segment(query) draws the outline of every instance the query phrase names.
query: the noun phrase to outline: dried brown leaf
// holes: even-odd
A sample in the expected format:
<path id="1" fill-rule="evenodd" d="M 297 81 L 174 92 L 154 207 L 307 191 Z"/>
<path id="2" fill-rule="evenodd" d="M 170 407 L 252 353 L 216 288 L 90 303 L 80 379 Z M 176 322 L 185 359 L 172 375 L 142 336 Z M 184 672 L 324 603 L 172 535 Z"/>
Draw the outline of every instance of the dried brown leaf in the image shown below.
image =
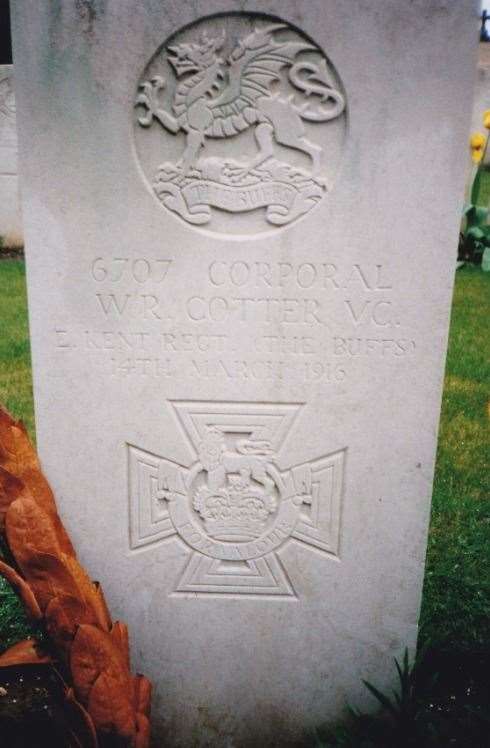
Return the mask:
<path id="1" fill-rule="evenodd" d="M 54 595 L 56 589 L 72 594 L 76 597 L 84 597 L 78 590 L 77 583 L 66 561 L 74 558 L 63 553 L 51 517 L 30 498 L 20 498 L 12 503 L 6 514 L 6 535 L 11 552 L 38 599 L 40 606 L 44 609 Z M 43 568 L 43 558 L 48 565 L 46 569 Z M 59 559 L 57 563 L 52 559 Z"/>
<path id="2" fill-rule="evenodd" d="M 25 580 L 11 567 L 0 560 L 0 575 L 4 577 L 10 584 L 23 603 L 27 613 L 32 619 L 37 620 L 42 619 L 42 613 L 32 590 Z"/>
<path id="3" fill-rule="evenodd" d="M 113 624 L 110 634 L 113 643 L 120 653 L 121 660 L 129 673 L 130 669 L 129 640 L 128 630 L 127 625 L 118 621 Z"/>
<path id="4" fill-rule="evenodd" d="M 36 469 L 40 468 L 39 461 L 35 451 L 30 441 L 24 425 L 21 421 L 16 421 L 4 408 L 0 407 L 0 466 L 7 470 L 15 476 L 21 478 L 24 471 L 29 468 Z"/>
<path id="5" fill-rule="evenodd" d="M 66 567 L 71 573 L 79 591 L 79 597 L 91 612 L 90 620 L 80 622 L 91 622 L 97 624 L 101 628 L 107 631 L 109 630 L 108 619 L 110 625 L 110 620 L 105 601 L 97 584 L 93 583 L 77 559 L 64 554 L 62 554 L 62 559 Z"/>
<path id="6" fill-rule="evenodd" d="M 133 742 L 136 734 L 136 720 L 130 695 L 122 686 L 117 676 L 111 669 L 100 673 L 90 691 L 87 709 L 97 729 L 102 732 L 115 733 L 121 738 Z"/>
<path id="7" fill-rule="evenodd" d="M 40 469 L 36 468 L 27 468 L 22 474 L 21 478 L 37 505 L 49 515 L 52 521 L 54 531 L 61 549 L 66 554 L 72 556 L 76 555 L 72 544 L 58 514 L 55 499 L 51 489 L 46 479 Z"/>
<path id="8" fill-rule="evenodd" d="M 77 696 L 85 706 L 88 702 L 90 691 L 100 673 L 104 668 L 108 658 L 105 639 L 100 641 L 100 631 L 92 626 L 80 625 L 76 633 L 70 654 L 70 669 Z"/>
<path id="9" fill-rule="evenodd" d="M 29 557 L 24 561 L 22 570 L 26 579 L 34 593 L 41 609 L 45 611 L 51 599 L 67 594 L 75 598 L 79 597 L 78 587 L 73 577 L 60 558 L 49 554 L 31 551 Z"/>
<path id="10" fill-rule="evenodd" d="M 53 493 L 46 479 L 41 470 L 40 466 L 34 467 L 29 466 L 21 473 L 20 477 L 39 506 L 50 514 L 57 514 L 57 509 Z"/>
<path id="11" fill-rule="evenodd" d="M 109 634 L 92 625 L 80 625 L 77 631 L 71 650 L 70 666 L 73 680 L 77 694 L 83 704 L 87 704 L 91 689 L 99 675 L 103 672 L 111 672 L 114 676 L 113 680 L 118 682 L 120 688 L 128 694 L 132 692 L 132 686 L 130 676 L 119 650 L 114 644 Z"/>
<path id="12" fill-rule="evenodd" d="M 76 693 L 87 709 L 94 722 L 96 729 L 115 733 L 124 738 L 134 738 L 135 730 L 135 714 L 133 704 L 133 692 L 132 681 L 120 651 L 114 643 L 110 634 L 90 625 L 81 625 L 76 633 L 71 652 L 71 671 Z"/>
<path id="13" fill-rule="evenodd" d="M 48 483 L 41 470 L 40 463 L 22 422 L 14 420 L 6 410 L 0 407 L 0 466 L 14 477 L 22 481 L 37 505 L 52 517 L 55 531 L 58 537 L 58 541 L 63 551 L 68 554 L 75 555 L 73 547 L 57 513 L 55 499 Z"/>
<path id="14" fill-rule="evenodd" d="M 150 744 L 150 735 L 151 729 L 149 719 L 144 714 L 138 713 L 136 715 L 136 731 L 135 748 L 149 748 Z"/>
<path id="15" fill-rule="evenodd" d="M 152 684 L 146 677 L 140 674 L 133 677 L 134 691 L 134 703 L 136 711 L 149 717 L 151 710 L 151 704 Z"/>
<path id="16" fill-rule="evenodd" d="M 33 553 L 42 553 L 59 557 L 62 553 L 51 518 L 46 512 L 37 505 L 33 498 L 19 498 L 12 503 L 7 511 L 5 520 L 7 540 L 11 551 L 19 566 L 24 573 L 24 566 L 29 560 Z"/>
<path id="17" fill-rule="evenodd" d="M 17 498 L 29 496 L 28 490 L 22 480 L 1 467 L 0 468 L 0 531 L 4 531 L 5 519 L 6 513 L 9 507 Z"/>
<path id="18" fill-rule="evenodd" d="M 17 643 L 5 651 L 0 657 L 0 667 L 5 667 L 29 665 L 40 665 L 52 663 L 51 657 L 40 649 L 35 640 L 27 639 Z"/>
<path id="19" fill-rule="evenodd" d="M 94 606 L 96 611 L 97 619 L 101 628 L 104 630 L 109 631 L 112 626 L 112 621 L 102 588 L 98 582 L 94 581 L 93 583 L 95 591 L 95 602 Z"/>
<path id="20" fill-rule="evenodd" d="M 45 620 L 47 633 L 57 648 L 68 658 L 72 642 L 78 627 L 82 623 L 92 623 L 89 612 L 83 602 L 78 598 L 68 594 L 60 594 L 59 596 L 52 598 L 45 610 Z"/>
<path id="21" fill-rule="evenodd" d="M 80 748 L 98 748 L 93 726 L 136 748 L 148 748 L 151 685 L 144 676 L 130 677 L 128 635 L 125 624 L 112 624 L 103 593 L 98 583 L 93 583 L 77 560 L 72 544 L 58 515 L 53 494 L 41 470 L 39 461 L 23 425 L 0 407 L 0 532 L 4 527 L 11 552 L 26 580 L 8 566 L 3 570 L 33 616 L 38 617 L 45 611 L 47 630 L 53 642 L 69 659 L 75 690 L 83 705 L 78 702 L 71 691 L 67 692 L 67 708 L 71 709 L 73 726 L 72 743 Z M 29 639 L 13 647 L 0 657 L 0 665 L 48 663 L 52 660 Z"/>
<path id="22" fill-rule="evenodd" d="M 69 688 L 65 694 L 65 702 L 64 706 L 68 716 L 70 729 L 74 743 L 81 748 L 98 748 L 98 742 L 94 725 L 92 720 L 89 714 L 75 697 L 73 689 Z"/>

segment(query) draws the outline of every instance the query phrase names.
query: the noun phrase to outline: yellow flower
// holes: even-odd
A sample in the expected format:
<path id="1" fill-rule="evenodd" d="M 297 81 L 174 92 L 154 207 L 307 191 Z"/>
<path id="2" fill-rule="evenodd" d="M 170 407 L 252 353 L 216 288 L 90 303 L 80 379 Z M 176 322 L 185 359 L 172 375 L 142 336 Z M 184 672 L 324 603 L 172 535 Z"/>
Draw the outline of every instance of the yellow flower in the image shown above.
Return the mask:
<path id="1" fill-rule="evenodd" d="M 472 135 L 470 140 L 470 144 L 472 149 L 483 148 L 484 144 L 485 146 L 486 139 L 484 135 L 478 132 Z"/>
<path id="2" fill-rule="evenodd" d="M 490 108 L 489 110 L 485 110 L 483 114 L 483 124 L 486 129 L 490 129 Z"/>
<path id="3" fill-rule="evenodd" d="M 471 155 L 473 163 L 478 164 L 481 162 L 483 155 L 483 150 L 481 149 L 472 149 Z"/>
<path id="4" fill-rule="evenodd" d="M 486 142 L 485 136 L 480 133 L 474 133 L 470 139 L 470 144 L 472 160 L 476 164 L 480 163 L 482 159 Z"/>

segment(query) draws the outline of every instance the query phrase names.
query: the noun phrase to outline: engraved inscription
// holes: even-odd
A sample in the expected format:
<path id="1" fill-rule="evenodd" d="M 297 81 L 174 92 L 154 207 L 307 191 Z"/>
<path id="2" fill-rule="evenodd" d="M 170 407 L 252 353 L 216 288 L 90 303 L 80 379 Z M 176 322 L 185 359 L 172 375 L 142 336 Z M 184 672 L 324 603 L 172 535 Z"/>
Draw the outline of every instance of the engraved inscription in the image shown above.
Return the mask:
<path id="1" fill-rule="evenodd" d="M 277 455 L 302 406 L 297 404 L 214 403 L 210 402 L 173 402 L 172 406 L 195 457 L 188 467 L 129 445 L 130 505 L 129 525 L 131 548 L 138 549 L 177 535 L 192 550 L 192 554 L 175 588 L 174 593 L 269 595 L 273 597 L 296 597 L 295 591 L 283 563 L 275 552 L 287 542 L 292 540 L 338 558 L 344 450 L 282 471 L 277 467 Z"/>
<path id="2" fill-rule="evenodd" d="M 271 226 L 282 226 L 307 213 L 324 195 L 331 184 L 345 129 L 346 98 L 336 74 L 319 47 L 285 22 L 253 14 L 225 14 L 200 21 L 176 34 L 161 47 L 143 73 L 136 98 L 135 136 L 140 161 L 155 194 L 162 204 L 191 224 L 226 229 L 216 218 L 217 213 L 247 214 L 257 213 Z M 151 128 L 158 131 L 168 160 L 162 160 L 154 139 L 141 134 Z M 261 224 L 239 224 L 248 232 Z"/>
<path id="3" fill-rule="evenodd" d="M 405 322 L 407 311 L 403 304 L 390 267 L 378 263 L 304 262 L 251 262 L 242 256 L 212 261 L 201 266 L 198 288 L 189 289 L 177 298 L 174 292 L 177 267 L 174 260 L 140 255 L 135 257 L 111 256 L 107 251 L 86 266 L 93 292 L 91 298 L 93 317 L 90 328 L 76 328 L 60 323 L 52 329 L 54 345 L 65 359 L 73 352 L 81 350 L 94 367 L 116 379 L 138 379 L 143 386 L 146 379 L 213 382 L 283 382 L 289 386 L 284 398 L 302 401 L 310 396 L 312 388 L 340 391 L 356 370 L 358 376 L 366 376 L 373 360 L 383 360 L 387 366 L 398 366 L 416 355 L 417 347 Z"/>

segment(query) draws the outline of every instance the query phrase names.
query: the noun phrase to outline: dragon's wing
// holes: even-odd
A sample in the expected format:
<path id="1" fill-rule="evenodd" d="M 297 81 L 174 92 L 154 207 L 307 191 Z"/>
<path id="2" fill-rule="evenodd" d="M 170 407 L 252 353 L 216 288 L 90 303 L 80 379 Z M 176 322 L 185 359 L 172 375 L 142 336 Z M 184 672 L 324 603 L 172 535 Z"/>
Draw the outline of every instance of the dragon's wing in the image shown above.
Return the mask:
<path id="1" fill-rule="evenodd" d="M 276 41 L 273 36 L 273 32 L 277 29 L 286 28 L 283 24 L 277 24 L 260 29 L 256 29 L 239 43 L 228 59 L 229 83 L 223 92 L 208 105 L 214 110 L 215 117 L 223 117 L 229 115 L 234 109 L 236 114 L 247 106 L 253 106 L 254 102 L 262 96 L 270 94 L 269 84 L 280 78 L 279 73 L 281 69 L 293 63 L 298 53 L 303 51 L 316 49 L 306 42 Z"/>

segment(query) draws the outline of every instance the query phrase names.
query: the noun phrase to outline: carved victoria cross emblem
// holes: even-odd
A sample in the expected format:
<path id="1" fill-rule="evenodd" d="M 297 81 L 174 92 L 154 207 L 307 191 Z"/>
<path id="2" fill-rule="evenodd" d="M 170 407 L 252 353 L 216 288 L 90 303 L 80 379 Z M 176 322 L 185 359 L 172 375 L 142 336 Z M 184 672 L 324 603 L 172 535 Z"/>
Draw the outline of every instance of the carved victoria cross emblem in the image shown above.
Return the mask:
<path id="1" fill-rule="evenodd" d="M 211 224 L 214 212 L 243 213 L 260 211 L 270 225 L 281 226 L 308 212 L 323 196 L 331 179 L 344 127 L 346 100 L 336 81 L 336 75 L 322 51 L 306 37 L 286 23 L 252 14 L 234 15 L 205 19 L 177 34 L 159 50 L 144 72 L 135 101 L 137 146 L 141 163 L 158 198 L 166 207 L 194 225 Z M 159 142 L 168 159 L 154 163 L 154 154 Z M 153 138 L 145 141 L 140 132 L 153 128 Z"/>
<path id="2" fill-rule="evenodd" d="M 277 552 L 286 543 L 295 541 L 331 556 L 338 556 L 344 450 L 282 471 L 277 467 L 277 455 L 302 405 L 234 403 L 173 402 L 172 406 L 194 456 L 190 464 L 186 466 L 129 445 L 130 498 L 130 537 L 132 549 L 136 549 L 178 536 L 192 552 L 175 587 L 174 593 L 243 595 L 296 596 L 284 565 Z"/>

